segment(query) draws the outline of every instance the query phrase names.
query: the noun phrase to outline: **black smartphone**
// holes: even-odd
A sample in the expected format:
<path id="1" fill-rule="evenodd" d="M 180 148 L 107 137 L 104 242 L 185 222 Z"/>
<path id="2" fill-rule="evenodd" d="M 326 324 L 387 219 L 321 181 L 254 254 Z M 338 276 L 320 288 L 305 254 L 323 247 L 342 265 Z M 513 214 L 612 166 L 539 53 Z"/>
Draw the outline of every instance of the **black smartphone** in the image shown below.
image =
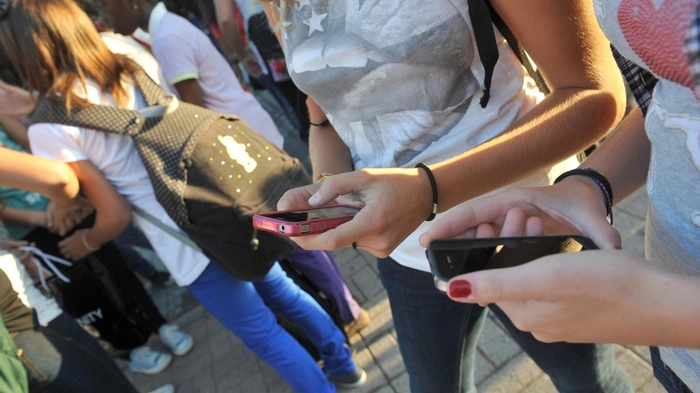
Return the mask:
<path id="1" fill-rule="evenodd" d="M 428 246 L 426 252 L 436 287 L 440 291 L 445 292 L 449 280 L 455 276 L 480 270 L 517 266 L 547 255 L 565 252 L 576 252 L 582 250 L 598 249 L 594 242 L 587 237 L 575 235 L 558 235 L 554 236 L 520 237 L 485 238 L 455 239 L 435 239 Z"/>

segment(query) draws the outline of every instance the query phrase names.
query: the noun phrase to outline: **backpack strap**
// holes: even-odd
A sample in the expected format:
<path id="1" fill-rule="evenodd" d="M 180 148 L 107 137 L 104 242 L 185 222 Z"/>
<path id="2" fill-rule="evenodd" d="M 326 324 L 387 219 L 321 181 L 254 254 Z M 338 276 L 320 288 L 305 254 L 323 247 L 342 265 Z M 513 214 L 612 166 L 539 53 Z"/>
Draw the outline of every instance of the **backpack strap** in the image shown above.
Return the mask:
<path id="1" fill-rule="evenodd" d="M 87 128 L 105 132 L 134 135 L 140 131 L 146 119 L 161 117 L 178 106 L 177 98 L 168 94 L 142 71 L 134 73 L 134 79 L 149 106 L 140 110 L 125 109 L 112 106 L 94 104 L 82 109 L 75 108 L 68 112 L 63 102 L 48 97 L 44 97 L 38 104 L 31 116 L 31 123 L 55 123 L 83 128 Z"/>
<path id="2" fill-rule="evenodd" d="M 485 108 L 490 98 L 490 91 L 493 73 L 497 61 L 499 57 L 498 49 L 496 45 L 496 40 L 487 0 L 469 0 L 469 15 L 476 42 L 478 53 L 485 71 L 484 80 L 484 92 L 480 100 L 481 107 Z"/>
<path id="3" fill-rule="evenodd" d="M 496 11 L 488 0 L 487 3 L 489 9 L 491 18 L 494 24 L 505 38 L 512 50 L 526 69 L 535 82 L 539 89 L 543 94 L 548 95 L 551 91 L 547 85 L 541 73 L 534 66 L 524 49 L 510 29 Z"/>
<path id="4" fill-rule="evenodd" d="M 167 92 L 151 78 L 148 75 L 145 71 L 141 70 L 133 74 L 135 83 L 141 91 L 148 106 L 160 105 L 164 98 L 171 95 Z"/>
<path id="5" fill-rule="evenodd" d="M 165 224 L 154 216 L 142 209 L 133 205 L 132 204 L 132 209 L 133 213 L 148 221 L 154 225 L 167 234 L 176 239 L 187 246 L 198 252 L 203 253 L 203 252 L 199 246 L 187 236 L 171 227 Z"/>
<path id="6" fill-rule="evenodd" d="M 534 66 L 515 36 L 492 6 L 489 0 L 469 0 L 469 12 L 478 52 L 485 70 L 484 83 L 485 90 L 480 102 L 483 109 L 486 106 L 490 97 L 490 90 L 494 68 L 499 56 L 493 26 L 496 26 L 507 41 L 509 45 L 535 82 L 542 93 L 549 94 L 550 90 L 541 74 Z"/>

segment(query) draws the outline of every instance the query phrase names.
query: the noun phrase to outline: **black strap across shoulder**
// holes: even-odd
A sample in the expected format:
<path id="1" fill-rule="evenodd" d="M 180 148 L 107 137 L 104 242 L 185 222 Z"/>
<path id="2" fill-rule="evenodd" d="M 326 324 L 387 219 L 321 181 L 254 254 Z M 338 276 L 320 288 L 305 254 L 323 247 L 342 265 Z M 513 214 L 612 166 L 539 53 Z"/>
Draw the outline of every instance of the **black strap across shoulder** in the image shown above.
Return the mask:
<path id="1" fill-rule="evenodd" d="M 542 93 L 549 94 L 550 90 L 540 72 L 536 69 L 513 33 L 491 5 L 489 0 L 469 0 L 469 12 L 478 52 L 485 70 L 484 83 L 485 90 L 480 102 L 482 108 L 486 106 L 490 97 L 490 90 L 494 68 L 499 56 L 495 35 L 493 31 L 493 25 L 495 25 L 507 41 L 509 45 L 535 82 Z"/>

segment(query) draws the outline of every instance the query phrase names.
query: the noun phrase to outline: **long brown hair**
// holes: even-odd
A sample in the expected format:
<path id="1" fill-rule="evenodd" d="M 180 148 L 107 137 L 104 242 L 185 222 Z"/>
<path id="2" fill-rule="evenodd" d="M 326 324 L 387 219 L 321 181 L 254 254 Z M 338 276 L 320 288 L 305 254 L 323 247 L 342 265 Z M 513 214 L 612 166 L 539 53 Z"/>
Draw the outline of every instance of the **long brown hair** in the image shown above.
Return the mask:
<path id="1" fill-rule="evenodd" d="M 75 86 L 79 82 L 85 90 L 88 79 L 96 83 L 102 91 L 111 94 L 119 106 L 125 105 L 128 98 L 128 92 L 122 84 L 122 77 L 135 72 L 138 68 L 135 64 L 125 57 L 113 54 L 103 42 L 90 19 L 72 0 L 13 0 L 9 14 L 0 24 L 0 39 L 20 76 L 30 90 L 39 92 L 40 97 L 46 96 L 64 102 L 68 110 L 72 107 L 81 108 L 87 107 L 89 103 L 82 94 L 76 95 Z"/>

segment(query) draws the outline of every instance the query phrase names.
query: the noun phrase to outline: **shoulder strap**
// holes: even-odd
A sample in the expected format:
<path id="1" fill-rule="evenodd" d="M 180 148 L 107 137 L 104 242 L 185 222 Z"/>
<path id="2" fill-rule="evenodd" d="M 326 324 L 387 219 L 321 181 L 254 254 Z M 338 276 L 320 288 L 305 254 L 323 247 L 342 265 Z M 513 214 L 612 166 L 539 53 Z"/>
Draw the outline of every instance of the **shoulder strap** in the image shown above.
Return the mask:
<path id="1" fill-rule="evenodd" d="M 168 94 L 142 70 L 134 74 L 134 80 L 143 95 L 148 107 L 140 110 L 130 110 L 111 106 L 94 104 L 82 109 L 72 109 L 69 114 L 62 102 L 46 97 L 39 102 L 31 117 L 31 123 L 57 123 L 77 127 L 94 129 L 99 131 L 123 134 L 136 134 L 146 119 L 160 117 L 176 108 L 179 102 L 174 97 Z"/>
<path id="2" fill-rule="evenodd" d="M 109 106 L 97 105 L 92 105 L 86 108 L 80 109 L 72 109 L 69 113 L 63 103 L 54 99 L 44 97 L 38 104 L 31 116 L 31 123 L 55 123 L 83 128 L 88 128 L 106 132 L 125 134 L 137 123 L 138 116 L 138 112 Z"/>
<path id="3" fill-rule="evenodd" d="M 507 41 L 512 50 L 519 59 L 539 88 L 545 95 L 551 93 L 540 72 L 536 69 L 515 36 L 492 6 L 489 0 L 469 0 L 469 8 L 470 18 L 475 35 L 475 39 L 481 60 L 484 65 L 485 71 L 484 81 L 485 91 L 480 103 L 482 107 L 485 107 L 490 96 L 490 89 L 493 71 L 498 57 L 498 50 L 493 29 L 493 25 L 495 25 Z"/>
<path id="4" fill-rule="evenodd" d="M 476 42 L 478 53 L 485 70 L 484 81 L 484 92 L 480 102 L 481 107 L 485 108 L 490 98 L 490 91 L 493 73 L 499 55 L 487 0 L 470 0 L 468 6 L 470 19 Z"/>
<path id="5" fill-rule="evenodd" d="M 148 106 L 159 105 L 163 98 L 171 94 L 167 92 L 152 79 L 148 75 L 145 71 L 141 70 L 133 74 L 135 83 L 141 91 Z"/>
<path id="6" fill-rule="evenodd" d="M 488 0 L 487 1 L 488 6 L 493 23 L 499 30 L 504 37 L 515 54 L 521 62 L 535 82 L 539 89 L 543 94 L 547 95 L 551 92 L 544 79 L 541 73 L 535 68 L 526 52 L 513 33 L 493 7 Z"/>
<path id="7" fill-rule="evenodd" d="M 202 251 L 197 244 L 188 237 L 157 219 L 157 218 L 144 210 L 138 207 L 132 205 L 132 210 L 135 214 L 148 221 L 172 237 L 176 239 L 184 244 L 201 253 Z"/>

